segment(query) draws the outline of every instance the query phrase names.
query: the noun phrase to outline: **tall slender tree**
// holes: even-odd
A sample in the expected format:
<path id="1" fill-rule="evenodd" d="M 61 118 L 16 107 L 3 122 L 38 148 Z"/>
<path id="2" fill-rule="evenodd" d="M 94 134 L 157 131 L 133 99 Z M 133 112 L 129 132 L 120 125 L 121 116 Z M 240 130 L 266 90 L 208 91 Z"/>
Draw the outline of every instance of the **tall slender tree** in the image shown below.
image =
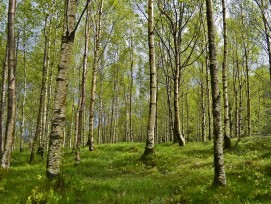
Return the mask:
<path id="1" fill-rule="evenodd" d="M 45 17 L 44 36 L 45 37 L 44 44 L 44 49 L 42 78 L 42 82 L 40 94 L 39 104 L 38 115 L 37 114 L 36 130 L 35 135 L 33 140 L 31 152 L 30 157 L 30 162 L 32 162 L 35 160 L 35 156 L 37 151 L 37 146 L 39 146 L 39 148 L 43 148 L 45 147 L 41 147 L 41 143 L 42 137 L 45 137 L 42 134 L 42 123 L 44 106 L 46 106 L 45 101 L 46 103 L 46 98 L 45 94 L 47 90 L 46 83 L 47 85 L 48 73 L 48 68 L 49 44 L 50 38 L 49 40 L 48 31 L 48 26 L 49 20 L 48 16 Z"/>
<path id="2" fill-rule="evenodd" d="M 94 110 L 96 95 L 96 88 L 97 72 L 99 64 L 100 58 L 101 58 L 100 53 L 101 32 L 103 9 L 104 4 L 104 0 L 100 0 L 99 3 L 98 7 L 99 7 L 97 18 L 98 18 L 96 23 L 95 30 L 95 43 L 93 63 L 92 75 L 92 79 L 90 97 L 90 105 L 89 124 L 89 134 L 88 139 L 89 147 L 89 151 L 93 151 L 94 149 Z"/>
<path id="3" fill-rule="evenodd" d="M 6 54 L 4 63 L 2 73 L 1 91 L 0 112 L 0 155 L 1 157 L 4 149 L 4 136 L 5 134 L 4 129 L 5 131 L 4 126 L 5 118 L 4 120 L 6 105 L 6 90 L 7 80 L 8 62 L 8 45 L 7 43 L 6 50 Z"/>
<path id="4" fill-rule="evenodd" d="M 222 0 L 222 4 L 223 22 L 223 31 L 224 47 L 223 60 L 222 71 L 223 91 L 224 111 L 224 145 L 225 149 L 231 148 L 230 128 L 229 111 L 228 89 L 228 85 L 227 68 L 227 54 L 228 50 L 227 45 L 228 44 L 227 39 L 227 28 L 226 15 L 226 11 L 225 0 Z"/>
<path id="5" fill-rule="evenodd" d="M 53 113 L 52 125 L 51 129 L 49 145 L 49 151 L 47 160 L 47 164 L 46 173 L 48 178 L 53 178 L 57 177 L 60 173 L 60 168 L 62 157 L 63 152 L 62 152 L 64 136 L 65 121 L 66 115 L 66 101 L 68 81 L 68 69 L 70 64 L 76 29 L 80 22 L 81 18 L 89 3 L 89 0 L 87 1 L 86 6 L 77 23 L 75 22 L 77 6 L 77 0 L 67 0 L 65 6 L 65 11 L 63 32 L 61 44 L 60 60 L 58 66 L 58 71 L 56 81 L 56 89 L 54 102 Z"/>
<path id="6" fill-rule="evenodd" d="M 78 134 L 77 141 L 76 156 L 76 160 L 77 162 L 80 161 L 80 151 L 81 141 L 83 137 L 83 132 L 82 130 L 84 125 L 83 120 L 85 109 L 85 103 L 86 77 L 88 61 L 87 58 L 88 58 L 89 38 L 89 9 L 88 7 L 86 12 L 85 29 L 85 39 L 84 48 L 83 65 L 82 76 L 81 85 L 80 102 L 79 106 L 78 125 Z"/>
<path id="7" fill-rule="evenodd" d="M 145 150 L 143 156 L 151 155 L 154 151 L 154 144 L 155 126 L 156 106 L 156 101 L 157 93 L 156 95 L 157 90 L 156 85 L 157 87 L 157 76 L 155 62 L 155 55 L 154 34 L 154 9 L 153 0 L 148 0 L 148 34 L 149 54 L 149 59 L 150 79 L 150 94 L 149 111 L 148 126 L 147 133 L 147 137 Z"/>
<path id="8" fill-rule="evenodd" d="M 221 113 L 220 95 L 219 90 L 219 80 L 217 62 L 217 54 L 215 42 L 215 27 L 213 19 L 213 5 L 212 0 L 206 0 L 206 7 L 208 31 L 208 41 L 209 47 L 210 65 L 211 85 L 212 91 L 213 113 L 213 123 L 214 145 L 214 185 L 225 186 L 226 184 L 226 177 L 224 169 L 223 141 L 222 132 Z"/>
<path id="9" fill-rule="evenodd" d="M 8 15 L 8 50 L 7 48 L 8 54 L 8 102 L 7 121 L 6 125 L 5 142 L 4 150 L 2 158 L 1 167 L 6 168 L 8 168 L 10 165 L 12 149 L 15 133 L 15 125 L 16 103 L 16 95 L 15 91 L 16 87 L 15 74 L 16 59 L 15 46 L 15 20 L 16 4 L 16 0 L 9 0 Z"/>

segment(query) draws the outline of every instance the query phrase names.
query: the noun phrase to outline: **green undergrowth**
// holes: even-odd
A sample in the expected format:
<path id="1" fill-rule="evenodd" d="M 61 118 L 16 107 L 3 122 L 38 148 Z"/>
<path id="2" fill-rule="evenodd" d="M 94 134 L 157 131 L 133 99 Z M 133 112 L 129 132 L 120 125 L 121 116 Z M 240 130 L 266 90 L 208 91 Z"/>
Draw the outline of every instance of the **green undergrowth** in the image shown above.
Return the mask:
<path id="1" fill-rule="evenodd" d="M 47 181 L 45 174 L 46 161 L 38 161 L 32 165 L 28 163 L 29 152 L 26 151 L 22 153 L 17 152 L 13 153 L 12 166 L 9 170 L 0 169 L 0 193 L 1 203 L 126 203 L 225 203 L 271 203 L 271 137 L 251 137 L 242 139 L 233 149 L 225 151 L 225 166 L 227 178 L 227 186 L 222 188 L 213 186 L 213 151 L 212 142 L 205 143 L 189 143 L 184 147 L 179 147 L 175 144 L 160 144 L 155 146 L 155 154 L 144 160 L 140 159 L 144 150 L 144 143 L 125 143 L 97 145 L 95 151 L 89 152 L 87 148 L 81 148 L 81 163 L 75 166 L 74 155 L 70 150 L 66 150 L 62 166 L 62 173 L 57 181 Z M 233 139 L 233 143 L 238 142 Z"/>

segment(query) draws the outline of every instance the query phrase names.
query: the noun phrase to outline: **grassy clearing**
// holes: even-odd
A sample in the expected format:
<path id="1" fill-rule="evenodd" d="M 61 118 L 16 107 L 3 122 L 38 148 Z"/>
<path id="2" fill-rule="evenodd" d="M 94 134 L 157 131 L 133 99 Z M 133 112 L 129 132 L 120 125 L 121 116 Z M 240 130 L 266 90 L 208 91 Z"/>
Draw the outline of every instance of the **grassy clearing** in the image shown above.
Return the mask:
<path id="1" fill-rule="evenodd" d="M 128 143 L 97 145 L 95 152 L 89 152 L 85 147 L 81 152 L 81 163 L 74 167 L 73 154 L 67 149 L 63 163 L 63 174 L 59 182 L 48 182 L 45 176 L 45 161 L 40 161 L 33 165 L 27 164 L 29 152 L 14 152 L 12 166 L 8 171 L 0 169 L 0 197 L 2 203 L 271 203 L 271 137 L 253 137 L 242 139 L 235 149 L 225 152 L 225 163 L 227 178 L 227 188 L 216 188 L 212 187 L 213 171 L 212 143 L 189 143 L 183 148 L 170 144 L 162 144 L 156 145 L 156 152 L 149 162 L 143 163 L 139 160 L 144 150 L 144 143 Z"/>

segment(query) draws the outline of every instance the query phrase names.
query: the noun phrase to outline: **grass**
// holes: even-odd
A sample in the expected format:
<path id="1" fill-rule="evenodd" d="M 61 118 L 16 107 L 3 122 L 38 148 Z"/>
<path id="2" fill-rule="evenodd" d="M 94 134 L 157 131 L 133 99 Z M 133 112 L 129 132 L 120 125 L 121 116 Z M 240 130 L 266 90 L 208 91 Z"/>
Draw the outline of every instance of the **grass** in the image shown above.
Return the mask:
<path id="1" fill-rule="evenodd" d="M 160 144 L 155 146 L 155 155 L 151 157 L 149 161 L 144 163 L 139 159 L 144 151 L 144 143 L 125 143 L 97 145 L 95 152 L 89 152 L 86 147 L 81 150 L 81 164 L 74 166 L 74 156 L 70 150 L 66 151 L 63 163 L 63 173 L 59 182 L 49 182 L 45 176 L 45 167 L 46 161 L 39 161 L 32 165 L 28 164 L 29 152 L 14 152 L 12 162 L 12 166 L 9 170 L 0 169 L 0 193 L 1 203 L 271 203 L 271 137 L 251 137 L 242 139 L 234 149 L 225 152 L 225 166 L 227 178 L 227 186 L 223 188 L 216 188 L 212 186 L 213 176 L 213 154 L 212 143 L 190 143 L 181 148 L 174 144 Z"/>

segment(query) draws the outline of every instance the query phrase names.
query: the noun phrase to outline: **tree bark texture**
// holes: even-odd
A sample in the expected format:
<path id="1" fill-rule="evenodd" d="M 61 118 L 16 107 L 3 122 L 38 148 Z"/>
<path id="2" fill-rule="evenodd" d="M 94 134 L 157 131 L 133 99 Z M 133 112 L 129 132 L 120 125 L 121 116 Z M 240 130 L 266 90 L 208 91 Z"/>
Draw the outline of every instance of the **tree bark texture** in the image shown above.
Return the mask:
<path id="1" fill-rule="evenodd" d="M 101 31 L 102 20 L 103 8 L 104 1 L 102 0 L 101 0 L 99 6 L 98 18 L 97 20 L 95 36 L 95 44 L 93 61 L 92 78 L 91 88 L 90 97 L 90 107 L 89 126 L 89 135 L 88 139 L 89 145 L 89 151 L 93 151 L 94 149 L 94 110 L 96 94 L 96 86 L 97 74 L 97 70 L 99 65 L 100 51 Z"/>
<path id="2" fill-rule="evenodd" d="M 214 145 L 214 174 L 215 172 L 214 179 L 214 185 L 225 186 L 226 184 L 226 177 L 224 169 L 224 165 L 223 144 L 222 127 L 221 118 L 221 106 L 220 102 L 219 83 L 216 51 L 215 38 L 215 30 L 213 18 L 213 7 L 212 0 L 206 0 L 207 14 L 207 18 L 209 47 L 210 65 L 211 84 L 212 90 L 213 112 L 213 123 Z"/>
<path id="3" fill-rule="evenodd" d="M 60 60 L 58 67 L 58 71 L 56 81 L 56 90 L 53 109 L 53 117 L 49 145 L 49 151 L 47 161 L 47 167 L 46 171 L 47 177 L 52 178 L 57 177 L 60 173 L 60 169 L 62 157 L 63 151 L 62 153 L 64 135 L 65 121 L 66 101 L 68 81 L 67 80 L 68 74 L 68 70 L 72 53 L 72 49 L 75 35 L 75 21 L 77 5 L 77 0 L 68 0 L 66 6 L 64 29 L 61 45 Z"/>
<path id="4" fill-rule="evenodd" d="M 200 89 L 201 97 L 201 112 L 202 116 L 201 121 L 201 131 L 202 141 L 205 142 L 207 141 L 206 134 L 206 110 L 205 99 L 204 82 L 204 78 L 202 75 L 201 80 L 201 84 L 200 82 L 201 90 Z M 201 70 L 203 76 L 204 73 L 204 65 L 202 62 L 202 68 Z"/>
<path id="5" fill-rule="evenodd" d="M 227 43 L 228 45 L 227 38 L 227 30 L 226 15 L 226 11 L 225 0 L 222 0 L 222 4 L 223 22 L 223 31 L 224 49 L 223 58 L 222 71 L 222 75 L 223 91 L 224 111 L 224 148 L 227 149 L 231 148 L 230 128 L 229 113 L 229 106 L 228 93 L 227 66 L 227 62 L 228 48 Z"/>
<path id="6" fill-rule="evenodd" d="M 247 132 L 246 130 L 247 135 L 245 136 L 250 136 L 251 134 L 251 102 L 250 85 L 249 69 L 248 62 L 248 49 L 246 45 L 245 44 L 244 42 L 245 56 L 245 62 L 246 78 L 246 87 L 247 103 Z"/>
<path id="7" fill-rule="evenodd" d="M 1 93 L 0 110 L 0 155 L 1 157 L 4 149 L 5 127 L 4 129 L 5 117 L 6 101 L 6 89 L 7 81 L 8 63 L 8 50 L 9 48 L 7 43 L 6 50 L 6 54 L 4 63 L 3 67 L 2 76 Z"/>
<path id="8" fill-rule="evenodd" d="M 133 136 L 133 132 L 132 115 L 132 102 L 133 86 L 133 81 L 134 83 L 133 77 L 134 61 L 134 48 L 133 37 L 133 33 L 132 33 L 130 38 L 130 50 L 131 48 L 130 55 L 130 79 L 129 96 L 129 139 L 132 143 L 134 138 Z"/>
<path id="9" fill-rule="evenodd" d="M 25 130 L 25 112 L 26 96 L 26 88 L 27 84 L 26 79 L 26 73 L 27 75 L 26 70 L 26 42 L 24 42 L 23 49 L 24 50 L 23 53 L 24 57 L 23 58 L 24 63 L 23 61 L 24 66 L 23 64 L 24 70 L 24 83 L 23 94 L 22 111 L 21 113 L 22 115 L 21 129 L 20 136 L 20 152 L 24 151 L 23 150 L 24 132 L 25 134 L 24 128 Z"/>
<path id="10" fill-rule="evenodd" d="M 42 134 L 42 128 L 43 112 L 44 108 L 46 105 L 45 103 L 46 99 L 45 94 L 47 91 L 47 87 L 46 87 L 48 76 L 48 58 L 49 52 L 48 54 L 49 48 L 49 39 L 47 31 L 48 21 L 48 17 L 46 17 L 45 20 L 44 34 L 45 38 L 44 45 L 43 67 L 42 78 L 42 83 L 40 93 L 39 106 L 37 119 L 36 126 L 36 130 L 32 145 L 32 147 L 30 157 L 30 163 L 34 161 L 37 151 L 37 147 L 42 148 L 41 143 L 42 137 L 44 137 Z"/>
<path id="11" fill-rule="evenodd" d="M 83 121 L 85 109 L 85 102 L 86 82 L 86 77 L 88 61 L 87 59 L 88 55 L 89 41 L 89 11 L 88 7 L 86 12 L 85 31 L 85 41 L 84 48 L 83 65 L 82 76 L 81 87 L 80 102 L 79 106 L 78 125 L 78 130 L 76 152 L 76 161 L 79 162 L 80 160 L 80 151 L 81 141 L 84 136 L 83 136 L 82 132 L 84 124 Z"/>
<path id="12" fill-rule="evenodd" d="M 175 59 L 175 65 L 174 84 L 174 137 L 178 140 L 179 146 L 183 146 L 185 145 L 185 141 L 181 132 L 180 125 L 180 118 L 179 113 L 180 115 L 179 98 L 179 90 L 181 73 L 180 72 L 180 57 L 178 44 L 177 39 L 177 34 L 174 34 L 174 41 Z"/>
<path id="13" fill-rule="evenodd" d="M 155 58 L 154 29 L 154 9 L 153 0 L 148 0 L 148 35 L 149 55 L 149 59 L 150 79 L 150 92 L 149 113 L 148 120 L 147 133 L 147 137 L 145 149 L 144 154 L 146 156 L 150 154 L 154 153 L 154 144 L 155 126 L 156 106 L 156 96 L 157 87 L 156 89 L 157 84 L 157 80 L 156 79 L 157 75 L 155 62 Z"/>
<path id="14" fill-rule="evenodd" d="M 10 166 L 11 155 L 12 151 L 12 147 L 14 139 L 15 133 L 15 125 L 16 103 L 16 95 L 15 91 L 16 87 L 15 74 L 16 59 L 15 46 L 15 18 L 16 4 L 16 0 L 9 0 L 8 15 L 8 104 L 7 119 L 5 137 L 5 143 L 4 150 L 2 158 L 1 167 L 6 168 Z"/>

